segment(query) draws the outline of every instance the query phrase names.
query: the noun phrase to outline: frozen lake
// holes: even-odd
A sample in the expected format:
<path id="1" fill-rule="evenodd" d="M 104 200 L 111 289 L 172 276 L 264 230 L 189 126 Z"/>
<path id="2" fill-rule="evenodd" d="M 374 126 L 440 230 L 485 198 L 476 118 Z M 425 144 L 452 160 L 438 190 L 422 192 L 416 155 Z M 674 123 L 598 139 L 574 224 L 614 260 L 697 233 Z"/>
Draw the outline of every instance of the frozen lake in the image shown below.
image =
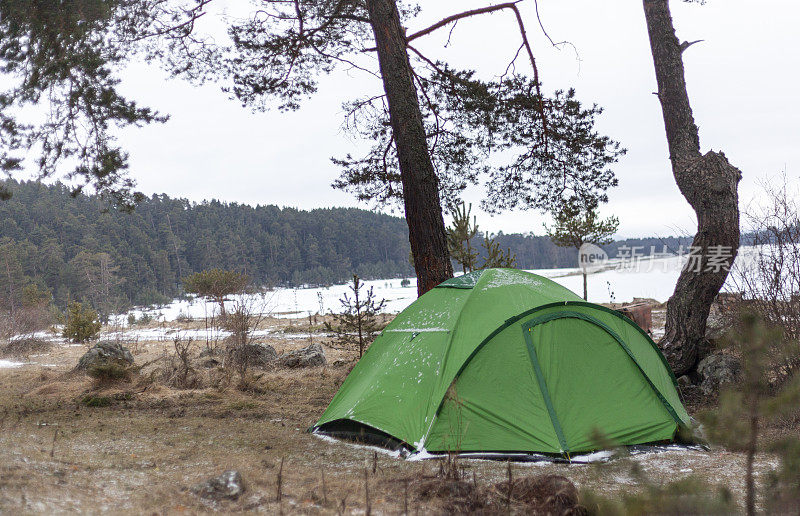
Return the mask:
<path id="1" fill-rule="evenodd" d="M 687 257 L 673 256 L 664 258 L 645 259 L 590 274 L 588 278 L 588 300 L 595 303 L 629 302 L 636 298 L 650 298 L 663 302 L 669 299 Z M 315 314 L 341 311 L 340 299 L 350 288 L 346 285 L 335 285 L 330 287 L 312 288 L 281 288 L 262 294 L 248 296 L 247 300 L 251 307 L 257 311 L 283 318 L 300 318 Z M 409 278 L 410 284 L 405 287 L 401 286 L 401 279 L 392 279 L 364 281 L 365 288 L 372 288 L 377 298 L 386 300 L 385 311 L 392 313 L 400 312 L 416 299 L 416 278 Z M 214 303 L 196 299 L 192 300 L 177 300 L 161 308 L 145 310 L 136 309 L 131 312 L 139 318 L 145 312 L 161 321 L 172 321 L 182 315 L 194 318 L 201 318 L 217 309 Z M 551 279 L 578 294 L 582 293 L 582 276 L 579 269 L 545 269 L 528 271 Z M 124 326 L 127 314 L 118 317 L 118 323 Z M 747 256 L 752 250 L 743 247 L 740 256 Z M 226 307 L 233 306 L 231 301 Z"/>

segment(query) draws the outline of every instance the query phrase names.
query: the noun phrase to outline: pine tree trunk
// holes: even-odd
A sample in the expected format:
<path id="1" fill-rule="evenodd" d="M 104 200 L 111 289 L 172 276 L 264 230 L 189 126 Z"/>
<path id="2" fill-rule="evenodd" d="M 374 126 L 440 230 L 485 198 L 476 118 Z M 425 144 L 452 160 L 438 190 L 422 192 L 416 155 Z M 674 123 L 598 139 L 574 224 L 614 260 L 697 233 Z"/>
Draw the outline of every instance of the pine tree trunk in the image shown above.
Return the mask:
<path id="1" fill-rule="evenodd" d="M 729 268 L 738 252 L 739 242 L 738 184 L 742 173 L 729 163 L 723 153 L 710 151 L 704 155 L 700 152 L 698 129 L 694 122 L 685 83 L 682 53 L 689 44 L 680 44 L 676 36 L 667 0 L 643 0 L 645 16 L 648 30 L 673 173 L 679 189 L 697 214 L 698 229 L 693 242 L 693 249 L 699 259 L 690 261 L 681 273 L 674 292 L 667 305 L 665 335 L 660 344 L 676 375 L 685 374 L 695 367 L 700 357 L 699 353 L 705 346 L 706 324 L 711 304 L 726 280 Z M 722 267 L 708 262 L 709 255 L 721 257 Z"/>
<path id="2" fill-rule="evenodd" d="M 423 294 L 443 281 L 454 276 L 448 249 L 438 187 L 438 182 L 430 156 L 422 117 L 406 46 L 405 31 L 401 24 L 399 13 L 395 0 L 367 0 L 367 6 L 374 34 L 381 73 L 387 98 L 403 187 L 406 220 L 409 227 L 409 236 L 418 282 L 418 295 Z"/>

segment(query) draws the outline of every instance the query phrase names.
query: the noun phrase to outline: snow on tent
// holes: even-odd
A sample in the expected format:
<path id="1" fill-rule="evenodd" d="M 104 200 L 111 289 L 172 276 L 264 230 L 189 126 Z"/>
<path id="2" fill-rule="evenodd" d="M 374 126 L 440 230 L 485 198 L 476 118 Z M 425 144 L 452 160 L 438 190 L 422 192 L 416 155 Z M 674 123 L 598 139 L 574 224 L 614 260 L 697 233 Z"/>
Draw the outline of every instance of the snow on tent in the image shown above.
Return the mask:
<path id="1" fill-rule="evenodd" d="M 413 453 L 540 453 L 566 456 L 598 449 L 597 435 L 623 446 L 673 440 L 679 427 L 688 426 L 689 418 L 680 400 L 672 373 L 653 341 L 629 319 L 613 310 L 586 302 L 567 289 L 543 277 L 513 269 L 488 269 L 447 280 L 415 301 L 388 325 L 349 375 L 312 431 L 336 437 L 347 437 L 404 447 Z"/>

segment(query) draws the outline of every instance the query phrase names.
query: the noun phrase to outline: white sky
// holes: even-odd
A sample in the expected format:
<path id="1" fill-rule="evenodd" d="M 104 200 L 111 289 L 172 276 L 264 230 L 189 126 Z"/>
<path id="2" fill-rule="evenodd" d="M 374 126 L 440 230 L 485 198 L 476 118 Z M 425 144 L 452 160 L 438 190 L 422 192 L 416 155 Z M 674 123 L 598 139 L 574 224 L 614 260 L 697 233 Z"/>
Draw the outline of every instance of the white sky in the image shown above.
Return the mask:
<path id="1" fill-rule="evenodd" d="M 254 113 L 228 98 L 214 85 L 197 87 L 178 80 L 167 80 L 159 68 L 137 63 L 124 73 L 123 89 L 134 99 L 171 115 L 167 124 L 124 130 L 120 139 L 131 156 L 131 172 L 142 191 L 201 200 L 211 198 L 253 204 L 272 204 L 302 208 L 358 205 L 352 197 L 329 186 L 339 173 L 329 158 L 359 151 L 359 145 L 341 132 L 342 101 L 377 91 L 378 82 L 363 73 L 341 71 L 322 80 L 319 92 L 295 113 Z M 539 0 L 539 9 L 546 29 L 555 40 L 570 40 L 578 50 L 580 63 L 571 49 L 555 50 L 544 38 L 535 19 L 533 0 L 520 3 L 537 59 L 544 92 L 574 86 L 583 102 L 596 102 L 606 109 L 599 121 L 599 130 L 620 141 L 629 152 L 614 169 L 621 181 L 605 211 L 621 217 L 620 237 L 693 233 L 696 219 L 672 179 L 659 104 L 642 7 L 639 1 Z M 671 5 L 680 40 L 705 39 L 684 53 L 687 83 L 703 150 L 722 150 L 745 175 L 739 190 L 743 203 L 758 193 L 758 181 L 785 171 L 795 179 L 800 169 L 797 90 L 800 76 L 800 4 L 786 0 L 710 0 L 703 6 L 672 0 Z M 485 76 L 500 75 L 520 42 L 513 14 L 505 12 L 460 22 L 447 49 L 442 48 L 448 32 L 444 30 L 417 45 L 433 57 L 446 59 L 456 66 L 475 68 Z M 542 217 L 532 211 L 491 216 L 478 213 L 479 227 L 493 231 L 542 233 Z M 452 13 L 492 3 L 486 0 L 419 0 L 425 11 L 408 26 L 411 32 Z M 478 203 L 482 192 L 470 190 L 466 199 Z M 525 59 L 519 59 L 517 69 L 527 71 Z"/>

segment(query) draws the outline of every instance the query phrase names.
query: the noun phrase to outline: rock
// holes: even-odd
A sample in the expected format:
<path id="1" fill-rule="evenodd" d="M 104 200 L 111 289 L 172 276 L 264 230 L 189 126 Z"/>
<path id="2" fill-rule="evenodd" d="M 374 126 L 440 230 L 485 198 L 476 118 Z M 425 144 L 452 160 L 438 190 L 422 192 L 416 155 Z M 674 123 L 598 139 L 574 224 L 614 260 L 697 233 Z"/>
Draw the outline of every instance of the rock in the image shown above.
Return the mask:
<path id="1" fill-rule="evenodd" d="M 726 384 L 733 384 L 738 382 L 741 374 L 741 364 L 739 359 L 731 355 L 722 353 L 715 353 L 701 360 L 697 367 L 697 372 L 700 379 L 700 388 L 704 395 L 708 395 L 718 392 L 721 387 Z"/>
<path id="2" fill-rule="evenodd" d="M 135 362 L 132 353 L 118 342 L 106 341 L 100 342 L 87 351 L 80 359 L 75 369 L 79 371 L 85 371 L 98 368 L 112 366 L 118 366 L 122 368 L 130 367 Z"/>
<path id="3" fill-rule="evenodd" d="M 327 363 L 324 351 L 322 347 L 319 343 L 314 343 L 306 347 L 295 351 L 289 352 L 279 357 L 278 362 L 280 366 L 290 368 L 308 367 L 321 366 Z"/>
<path id="4" fill-rule="evenodd" d="M 236 499 L 246 490 L 241 476 L 239 472 L 235 470 L 224 471 L 220 476 L 208 480 L 192 487 L 191 491 L 195 494 L 203 498 L 214 500 L 231 499 Z"/>
<path id="5" fill-rule="evenodd" d="M 277 353 L 272 346 L 264 344 L 246 344 L 241 346 L 235 346 L 230 348 L 231 358 L 233 361 L 240 364 L 246 362 L 249 367 L 265 367 L 272 364 L 278 357 Z"/>
<path id="6" fill-rule="evenodd" d="M 732 325 L 731 317 L 713 310 L 709 314 L 706 324 L 706 331 L 705 338 L 708 340 L 717 340 L 724 336 L 724 335 Z"/>
<path id="7" fill-rule="evenodd" d="M 680 388 L 683 389 L 687 388 L 692 386 L 692 381 L 691 379 L 688 375 L 684 375 L 677 378 L 677 383 Z"/>

